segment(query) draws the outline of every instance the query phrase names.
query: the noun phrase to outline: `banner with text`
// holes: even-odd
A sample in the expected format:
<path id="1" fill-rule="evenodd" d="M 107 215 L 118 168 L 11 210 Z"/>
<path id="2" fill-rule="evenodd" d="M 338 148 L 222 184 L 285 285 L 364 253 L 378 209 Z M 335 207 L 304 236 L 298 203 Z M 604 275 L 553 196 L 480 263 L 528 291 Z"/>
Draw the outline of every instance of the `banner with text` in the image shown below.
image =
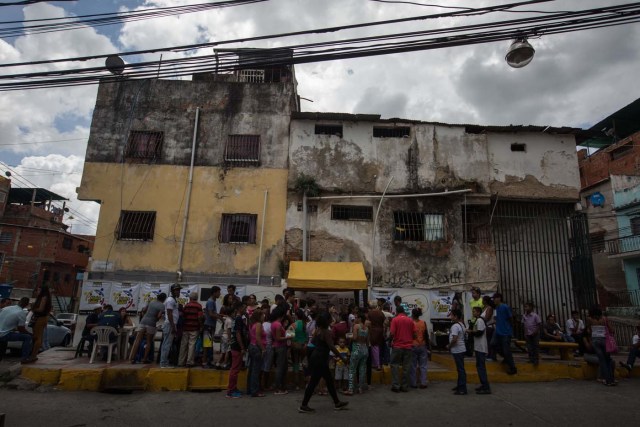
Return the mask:
<path id="1" fill-rule="evenodd" d="M 447 319 L 448 317 L 455 294 L 455 292 L 451 291 L 429 291 L 430 307 L 430 319 Z"/>
<path id="2" fill-rule="evenodd" d="M 111 282 L 102 282 L 84 281 L 82 288 L 82 292 L 79 307 L 79 311 L 92 311 L 96 303 L 97 304 L 104 305 L 105 303 L 109 303 L 112 284 Z"/>
<path id="3" fill-rule="evenodd" d="M 138 306 L 138 311 L 142 311 L 151 301 L 156 300 L 160 293 L 164 293 L 168 296 L 169 294 L 170 284 L 158 284 L 140 283 L 140 296 Z"/>
<path id="4" fill-rule="evenodd" d="M 126 284 L 118 283 L 113 283 L 110 292 L 110 303 L 113 307 L 114 311 L 117 311 L 124 307 L 129 312 L 138 312 L 138 306 L 140 287 L 139 283 Z"/>

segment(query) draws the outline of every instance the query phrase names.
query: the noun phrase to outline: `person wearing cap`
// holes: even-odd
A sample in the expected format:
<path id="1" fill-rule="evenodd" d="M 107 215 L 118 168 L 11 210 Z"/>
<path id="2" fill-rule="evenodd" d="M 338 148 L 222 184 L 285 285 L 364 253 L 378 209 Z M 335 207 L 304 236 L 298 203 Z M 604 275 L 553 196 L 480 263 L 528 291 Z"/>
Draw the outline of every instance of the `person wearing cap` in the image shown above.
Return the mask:
<path id="1" fill-rule="evenodd" d="M 165 321 L 163 327 L 163 338 L 161 346 L 160 368 L 169 368 L 174 367 L 169 365 L 169 355 L 177 330 L 177 325 L 179 318 L 179 313 L 177 299 L 179 297 L 181 288 L 180 284 L 173 284 L 170 289 L 170 296 L 164 301 L 165 311 Z"/>

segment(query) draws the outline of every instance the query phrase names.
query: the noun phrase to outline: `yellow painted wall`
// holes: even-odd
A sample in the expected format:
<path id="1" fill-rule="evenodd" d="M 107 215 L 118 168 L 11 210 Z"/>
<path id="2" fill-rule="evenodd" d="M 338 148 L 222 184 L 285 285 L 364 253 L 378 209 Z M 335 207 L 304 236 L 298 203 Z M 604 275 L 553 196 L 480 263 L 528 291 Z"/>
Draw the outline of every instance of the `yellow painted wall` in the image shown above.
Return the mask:
<path id="1" fill-rule="evenodd" d="M 195 167 L 182 270 L 186 273 L 255 274 L 257 269 L 263 213 L 264 193 L 268 189 L 266 218 L 263 246 L 262 275 L 279 275 L 278 263 L 283 254 L 286 207 L 287 169 L 233 168 Z M 113 262 L 113 270 L 174 272 L 178 269 L 179 241 L 181 237 L 189 167 L 168 165 L 139 165 L 86 162 L 81 185 L 78 189 L 79 199 L 98 200 L 102 201 L 92 260 Z M 121 210 L 157 211 L 154 238 L 153 242 L 123 241 L 115 240 L 114 234 Z M 257 214 L 256 244 L 219 244 L 218 237 L 222 213 L 244 213 Z"/>

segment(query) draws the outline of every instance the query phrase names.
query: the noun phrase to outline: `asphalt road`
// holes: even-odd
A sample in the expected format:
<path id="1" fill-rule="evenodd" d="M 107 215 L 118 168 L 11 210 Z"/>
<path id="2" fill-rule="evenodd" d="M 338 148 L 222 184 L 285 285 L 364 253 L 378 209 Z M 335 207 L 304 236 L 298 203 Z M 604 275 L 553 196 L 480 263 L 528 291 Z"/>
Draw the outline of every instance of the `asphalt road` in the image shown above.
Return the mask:
<path id="1" fill-rule="evenodd" d="M 454 396 L 450 390 L 454 383 L 431 384 L 427 390 L 412 390 L 408 393 L 393 393 L 386 387 L 379 387 L 368 393 L 348 398 L 348 410 L 335 412 L 329 397 L 315 396 L 309 405 L 318 411 L 314 414 L 298 414 L 297 409 L 302 398 L 302 392 L 293 392 L 285 396 L 268 395 L 264 398 L 226 399 L 223 392 L 201 393 L 179 392 L 139 392 L 123 395 L 88 392 L 51 392 L 0 390 L 0 413 L 6 413 L 5 427 L 44 425 L 48 427 L 120 426 L 237 426 L 276 425 L 287 427 L 294 425 L 307 426 L 402 426 L 420 425 L 443 426 L 526 426 L 559 425 L 599 426 L 636 425 L 639 409 L 640 379 L 622 380 L 618 387 L 606 387 L 595 382 L 577 381 L 562 381 L 547 383 L 495 384 L 493 395 L 480 395 Z"/>

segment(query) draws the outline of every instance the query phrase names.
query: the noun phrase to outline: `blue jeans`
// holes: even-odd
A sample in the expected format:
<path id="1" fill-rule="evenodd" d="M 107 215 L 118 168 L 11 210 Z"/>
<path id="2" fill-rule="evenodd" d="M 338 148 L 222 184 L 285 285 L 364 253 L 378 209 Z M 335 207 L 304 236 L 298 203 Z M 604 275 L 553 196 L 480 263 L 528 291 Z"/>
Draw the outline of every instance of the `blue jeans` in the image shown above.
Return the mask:
<path id="1" fill-rule="evenodd" d="M 453 359 L 454 359 L 458 376 L 457 381 L 457 391 L 462 392 L 467 392 L 466 379 L 466 373 L 464 365 L 465 352 L 459 353 L 452 353 Z"/>
<path id="2" fill-rule="evenodd" d="M 395 348 L 392 349 L 391 360 L 392 388 L 395 389 L 407 389 L 410 381 L 410 372 L 412 364 L 413 353 L 411 349 Z M 402 377 L 400 377 L 400 371 L 402 368 Z"/>
<path id="3" fill-rule="evenodd" d="M 169 357 L 174 338 L 174 333 L 172 332 L 170 323 L 165 323 L 163 326 L 163 338 L 161 348 L 160 366 L 169 366 Z"/>
<path id="4" fill-rule="evenodd" d="M 504 361 L 507 365 L 509 369 L 509 371 L 514 373 L 517 371 L 511 351 L 510 347 L 511 343 L 511 335 L 500 335 L 496 333 L 494 336 L 496 343 L 496 347 L 500 350 L 502 350 Z"/>
<path id="5" fill-rule="evenodd" d="M 490 390 L 485 362 L 487 354 L 481 352 L 475 351 L 476 363 L 476 367 L 478 375 L 482 388 L 486 390 Z"/>
<path id="6" fill-rule="evenodd" d="M 2 342 L 21 341 L 22 343 L 21 355 L 22 361 L 28 359 L 31 353 L 32 349 L 32 337 L 31 335 L 18 332 L 9 332 L 8 334 L 0 338 L 1 343 Z"/>
<path id="7" fill-rule="evenodd" d="M 417 376 L 416 369 L 419 368 L 420 372 L 420 385 L 427 385 L 427 349 L 425 345 L 413 347 L 413 357 L 412 368 L 410 372 L 410 383 L 412 387 L 417 387 Z"/>
<path id="8" fill-rule="evenodd" d="M 279 390 L 286 390 L 286 377 L 288 369 L 287 362 L 287 347 L 285 346 L 283 347 L 276 347 L 274 348 L 276 364 L 276 370 L 275 387 L 276 391 Z"/>
<path id="9" fill-rule="evenodd" d="M 632 368 L 633 368 L 635 361 L 636 357 L 640 357 L 640 349 L 636 348 L 632 348 L 629 353 L 627 361 L 627 365 L 628 365 Z"/>
<path id="10" fill-rule="evenodd" d="M 262 370 L 263 360 L 263 355 L 261 349 L 257 345 L 251 344 L 249 347 L 249 368 L 248 372 L 249 382 L 249 386 L 247 392 L 250 395 L 257 395 L 260 391 L 260 375 Z"/>
<path id="11" fill-rule="evenodd" d="M 592 344 L 596 354 L 598 358 L 600 374 L 604 377 L 606 383 L 614 383 L 613 368 L 613 362 L 609 354 L 606 350 L 606 343 L 605 338 L 600 338 L 596 337 L 592 339 Z"/>

